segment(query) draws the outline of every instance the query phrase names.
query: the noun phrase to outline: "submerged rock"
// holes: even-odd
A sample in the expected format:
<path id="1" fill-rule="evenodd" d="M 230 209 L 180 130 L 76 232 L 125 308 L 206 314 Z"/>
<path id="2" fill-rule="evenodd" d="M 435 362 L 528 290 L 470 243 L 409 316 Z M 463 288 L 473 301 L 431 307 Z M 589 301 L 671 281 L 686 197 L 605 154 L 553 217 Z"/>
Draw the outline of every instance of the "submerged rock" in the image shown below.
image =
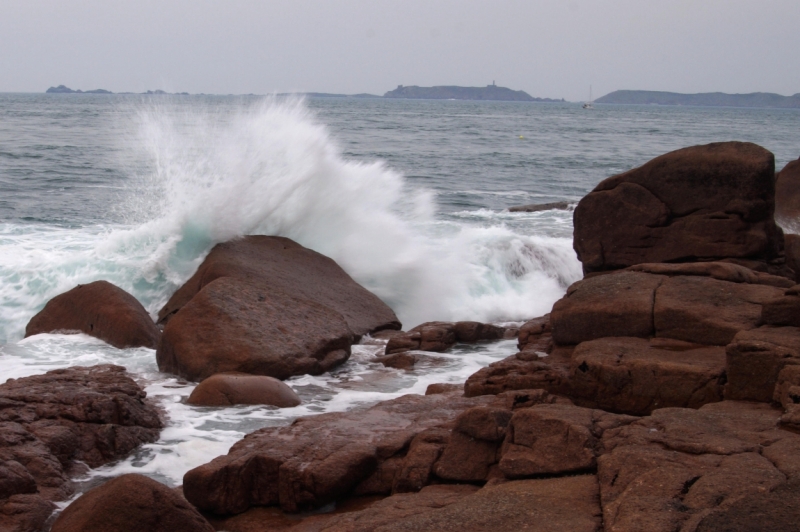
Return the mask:
<path id="1" fill-rule="evenodd" d="M 106 281 L 97 281 L 84 285 L 80 285 L 51 299 L 40 312 L 31 319 L 26 328 L 26 337 L 42 333 L 72 333 L 81 332 L 98 338 L 118 348 L 139 347 L 157 348 L 160 333 L 158 328 L 142 305 L 132 296 L 120 288 Z"/>
<path id="2" fill-rule="evenodd" d="M 51 532 L 213 532 L 214 529 L 203 516 L 182 497 L 161 483 L 139 474 L 127 474 L 111 480 L 89 491 L 70 504 L 59 516 L 53 525 Z"/>
<path id="3" fill-rule="evenodd" d="M 196 406 L 230 406 L 242 404 L 255 405 L 269 405 L 281 408 L 298 406 L 301 402 L 299 397 L 289 386 L 277 379 L 261 375 L 233 374 L 216 374 L 204 380 L 196 387 L 188 398 L 187 403 Z"/>
<path id="4" fill-rule="evenodd" d="M 155 441 L 163 425 L 155 408 L 145 401 L 145 393 L 126 373 L 124 367 L 109 365 L 75 367 L 47 372 L 42 375 L 9 380 L 0 386 L 0 509 L 0 525 L 9 530 L 38 530 L 54 508 L 51 502 L 65 499 L 73 492 L 69 479 L 71 472 L 85 472 L 85 466 L 95 467 L 126 456 L 142 443 Z"/>
<path id="5" fill-rule="evenodd" d="M 574 247 L 586 273 L 624 268 L 638 263 L 679 262 L 733 258 L 767 261 L 777 258 L 782 249 L 782 233 L 773 220 L 775 205 L 775 181 L 774 156 L 763 148 L 751 143 L 725 142 L 685 148 L 660 156 L 640 167 L 604 180 L 577 204 L 574 216 Z"/>

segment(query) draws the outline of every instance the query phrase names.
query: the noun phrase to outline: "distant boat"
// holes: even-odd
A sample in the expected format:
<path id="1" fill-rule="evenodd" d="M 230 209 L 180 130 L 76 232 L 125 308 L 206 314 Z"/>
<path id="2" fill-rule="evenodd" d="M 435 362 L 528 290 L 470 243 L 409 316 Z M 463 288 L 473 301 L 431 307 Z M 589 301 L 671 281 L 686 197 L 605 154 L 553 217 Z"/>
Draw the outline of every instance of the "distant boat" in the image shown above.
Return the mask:
<path id="1" fill-rule="evenodd" d="M 584 109 L 593 109 L 592 90 L 592 88 L 590 84 L 590 89 L 589 100 L 582 105 L 583 110 Z"/>

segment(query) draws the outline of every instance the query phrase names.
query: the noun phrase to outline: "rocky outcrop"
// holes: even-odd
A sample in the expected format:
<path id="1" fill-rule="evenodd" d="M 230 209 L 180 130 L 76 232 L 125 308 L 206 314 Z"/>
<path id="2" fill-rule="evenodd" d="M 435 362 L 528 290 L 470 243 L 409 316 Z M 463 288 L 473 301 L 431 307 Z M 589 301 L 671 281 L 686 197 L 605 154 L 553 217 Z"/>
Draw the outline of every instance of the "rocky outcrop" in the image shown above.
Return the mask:
<path id="1" fill-rule="evenodd" d="M 31 319 L 26 328 L 26 337 L 42 333 L 72 333 L 81 332 L 98 338 L 118 348 L 141 347 L 156 349 L 160 335 L 159 330 L 142 305 L 132 296 L 118 287 L 106 281 L 97 281 L 84 285 L 79 285 L 71 290 L 51 299 L 40 312 Z"/>
<path id="2" fill-rule="evenodd" d="M 774 155 L 757 145 L 738 142 L 725 142 L 685 148 L 660 156 L 640 167 L 604 180 L 579 202 L 574 213 L 574 246 L 586 273 L 618 269 L 641 263 L 666 262 L 684 262 L 738 258 L 768 262 L 777 259 L 782 249 L 782 234 L 773 219 L 775 204 Z"/>
<path id="3" fill-rule="evenodd" d="M 321 374 L 349 359 L 351 344 L 364 334 L 385 329 L 400 329 L 400 324 L 392 311 L 374 295 L 356 283 L 332 260 L 284 238 L 277 237 L 251 236 L 218 245 L 213 249 L 193 277 L 175 293 L 159 314 L 159 323 L 166 324 L 157 353 L 159 368 L 196 381 L 221 372 L 239 372 L 270 376 L 283 379 L 300 374 Z"/>
<path id="4" fill-rule="evenodd" d="M 54 507 L 51 501 L 63 500 L 72 493 L 69 475 L 86 470 L 84 466 L 95 467 L 126 456 L 138 446 L 157 439 L 162 424 L 156 409 L 145 401 L 145 394 L 137 384 L 126 375 L 124 367 L 110 365 L 75 367 L 47 372 L 43 375 L 9 380 L 0 386 L 0 516 L 0 528 L 38 531 Z"/>
<path id="5" fill-rule="evenodd" d="M 598 460 L 598 475 L 602 500 L 605 531 L 645 530 L 695 530 L 701 521 L 706 523 L 700 530 L 708 530 L 710 523 L 727 515 L 742 503 L 787 485 L 787 480 L 796 480 L 798 473 L 800 436 L 778 429 L 777 423 L 780 413 L 765 405 L 727 402 L 704 406 L 699 410 L 667 408 L 655 411 L 651 416 L 605 432 L 603 439 L 604 453 Z M 773 515 L 771 508 L 762 507 L 760 512 Z"/>
<path id="6" fill-rule="evenodd" d="M 67 507 L 58 517 L 53 525 L 51 532 L 190 532 L 213 532 L 214 528 L 182 497 L 161 483 L 139 474 L 127 474 L 111 480 L 85 493 Z"/>
<path id="7" fill-rule="evenodd" d="M 754 283 L 725 281 L 704 275 L 682 275 L 668 276 L 630 271 L 622 271 L 587 278 L 572 285 L 565 296 L 554 305 L 550 320 L 553 338 L 556 343 L 570 345 L 605 337 L 662 337 L 709 345 L 727 345 L 739 331 L 758 327 L 761 319 L 762 304 L 784 295 L 784 289 L 771 285 L 758 284 L 760 277 L 753 276 Z M 768 275 L 766 281 L 773 281 Z"/>
<path id="8" fill-rule="evenodd" d="M 269 405 L 281 408 L 298 406 L 301 402 L 299 397 L 289 386 L 277 379 L 261 375 L 235 374 L 216 374 L 204 380 L 193 390 L 186 403 L 196 406 L 230 406 L 242 404 L 257 405 Z"/>
<path id="9" fill-rule="evenodd" d="M 532 393 L 522 392 L 469 399 L 452 392 L 423 396 L 408 395 L 365 410 L 321 415 L 299 419 L 288 427 L 262 429 L 251 434 L 233 446 L 228 454 L 190 471 L 184 477 L 184 489 L 187 499 L 203 511 L 219 514 L 239 513 L 253 506 L 278 505 L 287 512 L 316 508 L 351 495 L 383 495 L 416 491 L 433 482 L 459 479 L 469 476 L 470 481 L 485 482 L 497 474 L 497 465 L 507 426 L 515 409 L 564 401 L 540 390 Z M 473 455 L 475 446 L 482 450 Z"/>
<path id="10" fill-rule="evenodd" d="M 800 230 L 800 158 L 789 163 L 777 174 L 775 186 L 776 191 L 775 200 L 775 219 L 787 232 L 796 233 Z"/>

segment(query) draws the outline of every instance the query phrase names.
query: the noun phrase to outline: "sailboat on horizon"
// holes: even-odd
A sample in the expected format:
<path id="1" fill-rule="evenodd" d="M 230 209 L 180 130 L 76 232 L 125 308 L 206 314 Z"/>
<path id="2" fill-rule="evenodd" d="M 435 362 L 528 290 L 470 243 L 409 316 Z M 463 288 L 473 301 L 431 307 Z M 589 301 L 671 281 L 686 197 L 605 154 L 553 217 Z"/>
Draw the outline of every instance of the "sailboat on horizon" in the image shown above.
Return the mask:
<path id="1" fill-rule="evenodd" d="M 593 109 L 592 91 L 592 87 L 590 84 L 590 89 L 589 100 L 582 105 L 583 110 L 584 109 Z"/>

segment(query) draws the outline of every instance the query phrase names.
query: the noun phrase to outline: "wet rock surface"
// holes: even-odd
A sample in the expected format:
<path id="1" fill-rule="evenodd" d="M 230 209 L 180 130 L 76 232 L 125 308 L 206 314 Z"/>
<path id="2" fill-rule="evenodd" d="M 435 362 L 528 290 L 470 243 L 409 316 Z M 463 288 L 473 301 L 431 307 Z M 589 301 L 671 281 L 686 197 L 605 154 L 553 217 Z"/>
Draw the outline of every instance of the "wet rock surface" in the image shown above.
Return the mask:
<path id="1" fill-rule="evenodd" d="M 10 380 L 0 386 L 0 524 L 11 529 L 38 531 L 54 508 L 52 501 L 65 500 L 72 492 L 70 475 L 84 471 L 86 466 L 96 467 L 127 455 L 141 444 L 156 440 L 162 426 L 158 413 L 145 399 L 145 394 L 120 366 L 101 365 L 92 367 L 76 367 L 48 372 L 42 375 Z"/>
<path id="2" fill-rule="evenodd" d="M 31 319 L 26 328 L 26 337 L 42 333 L 70 333 L 81 332 L 98 338 L 118 348 L 141 347 L 156 348 L 160 337 L 160 331 L 145 309 L 134 297 L 118 287 L 106 281 L 98 281 L 78 286 L 51 299 L 40 312 Z"/>
<path id="3" fill-rule="evenodd" d="M 299 405 L 301 401 L 299 397 L 290 387 L 279 380 L 268 376 L 241 374 L 216 374 L 204 380 L 196 387 L 188 398 L 187 403 L 196 406 L 229 406 L 243 404 L 256 404 L 276 406 L 280 408 L 293 407 Z"/>

